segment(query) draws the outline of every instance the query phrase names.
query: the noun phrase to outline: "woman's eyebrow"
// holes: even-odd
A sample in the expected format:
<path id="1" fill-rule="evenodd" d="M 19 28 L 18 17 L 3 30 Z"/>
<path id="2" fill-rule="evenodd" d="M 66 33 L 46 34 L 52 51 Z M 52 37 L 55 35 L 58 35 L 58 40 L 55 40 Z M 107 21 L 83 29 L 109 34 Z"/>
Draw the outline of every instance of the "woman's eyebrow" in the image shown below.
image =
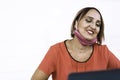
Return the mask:
<path id="1" fill-rule="evenodd" d="M 87 18 L 94 19 L 94 17 L 88 16 L 86 16 L 86 18 L 89 17 Z M 96 20 L 99 21 L 101 22 L 101 20 Z"/>
<path id="2" fill-rule="evenodd" d="M 94 18 L 90 16 L 86 16 L 86 18 L 94 19 Z"/>

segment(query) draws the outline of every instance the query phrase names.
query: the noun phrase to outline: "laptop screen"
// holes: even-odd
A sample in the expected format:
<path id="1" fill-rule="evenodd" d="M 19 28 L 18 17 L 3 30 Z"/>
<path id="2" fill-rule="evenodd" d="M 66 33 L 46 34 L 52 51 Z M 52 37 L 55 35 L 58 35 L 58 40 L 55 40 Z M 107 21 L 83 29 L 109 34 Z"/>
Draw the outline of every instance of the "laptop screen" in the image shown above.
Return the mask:
<path id="1" fill-rule="evenodd" d="M 114 69 L 116 70 L 111 70 L 97 71 L 86 72 L 78 73 L 73 73 L 69 75 L 68 80 L 120 80 L 120 69 Z"/>

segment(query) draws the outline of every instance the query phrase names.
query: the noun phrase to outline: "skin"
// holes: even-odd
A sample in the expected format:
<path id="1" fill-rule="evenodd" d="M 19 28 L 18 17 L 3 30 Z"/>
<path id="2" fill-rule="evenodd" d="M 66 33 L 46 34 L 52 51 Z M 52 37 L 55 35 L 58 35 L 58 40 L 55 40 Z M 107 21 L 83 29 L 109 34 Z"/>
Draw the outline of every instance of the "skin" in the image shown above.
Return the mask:
<path id="1" fill-rule="evenodd" d="M 87 39 L 90 40 L 96 38 L 100 30 L 100 26 L 98 25 L 102 24 L 100 22 L 100 16 L 98 12 L 95 10 L 93 9 L 89 11 L 78 23 L 78 28 L 80 32 L 82 35 L 83 36 Z M 95 34 L 92 34 L 93 33 Z"/>
<path id="2" fill-rule="evenodd" d="M 49 76 L 42 71 L 38 69 L 34 72 L 34 73 L 31 79 L 32 80 L 48 80 L 48 78 Z"/>
<path id="3" fill-rule="evenodd" d="M 96 38 L 100 30 L 100 27 L 98 26 L 100 23 L 100 16 L 98 12 L 96 10 L 92 9 L 90 10 L 89 10 L 87 14 L 80 20 L 77 22 L 76 20 L 76 25 L 75 25 L 78 30 L 79 30 L 83 37 L 84 37 L 89 40 Z M 72 38 L 74 39 L 68 40 L 67 39 L 66 44 L 68 51 L 69 51 L 71 56 L 78 61 L 82 62 L 87 60 L 90 56 L 92 52 L 93 48 L 92 46 L 84 46 L 81 44 L 80 43 L 76 37 Z M 34 73 L 31 79 L 32 80 L 47 80 L 49 76 L 39 69 L 37 69 Z"/>

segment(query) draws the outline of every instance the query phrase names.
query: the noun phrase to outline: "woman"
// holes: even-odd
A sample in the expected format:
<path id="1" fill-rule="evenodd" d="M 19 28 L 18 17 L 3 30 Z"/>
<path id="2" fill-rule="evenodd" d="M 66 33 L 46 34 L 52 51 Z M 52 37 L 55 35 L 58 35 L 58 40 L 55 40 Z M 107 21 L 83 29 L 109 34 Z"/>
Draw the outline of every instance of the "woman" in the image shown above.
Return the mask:
<path id="1" fill-rule="evenodd" d="M 106 45 L 102 45 L 102 41 L 104 40 L 104 24 L 102 16 L 98 9 L 97 9 L 93 7 L 86 7 L 79 11 L 73 21 L 71 31 L 71 35 L 72 39 L 63 41 L 64 42 L 60 42 L 52 46 L 51 46 L 43 60 L 35 72 L 32 77 L 32 80 L 47 80 L 50 75 L 52 74 L 52 79 L 55 80 L 67 80 L 70 73 L 77 72 L 83 72 L 99 70 L 104 70 L 120 68 L 120 61 L 115 57 L 111 51 L 109 51 Z"/>

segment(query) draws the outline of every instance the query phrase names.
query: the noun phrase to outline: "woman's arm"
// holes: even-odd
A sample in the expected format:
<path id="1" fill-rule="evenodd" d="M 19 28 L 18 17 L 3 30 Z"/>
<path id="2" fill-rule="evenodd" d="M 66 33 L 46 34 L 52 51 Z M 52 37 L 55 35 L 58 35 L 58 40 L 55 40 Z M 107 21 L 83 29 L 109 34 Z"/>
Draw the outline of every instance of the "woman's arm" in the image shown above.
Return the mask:
<path id="1" fill-rule="evenodd" d="M 49 76 L 39 69 L 37 69 L 34 73 L 31 79 L 32 80 L 47 80 Z"/>

